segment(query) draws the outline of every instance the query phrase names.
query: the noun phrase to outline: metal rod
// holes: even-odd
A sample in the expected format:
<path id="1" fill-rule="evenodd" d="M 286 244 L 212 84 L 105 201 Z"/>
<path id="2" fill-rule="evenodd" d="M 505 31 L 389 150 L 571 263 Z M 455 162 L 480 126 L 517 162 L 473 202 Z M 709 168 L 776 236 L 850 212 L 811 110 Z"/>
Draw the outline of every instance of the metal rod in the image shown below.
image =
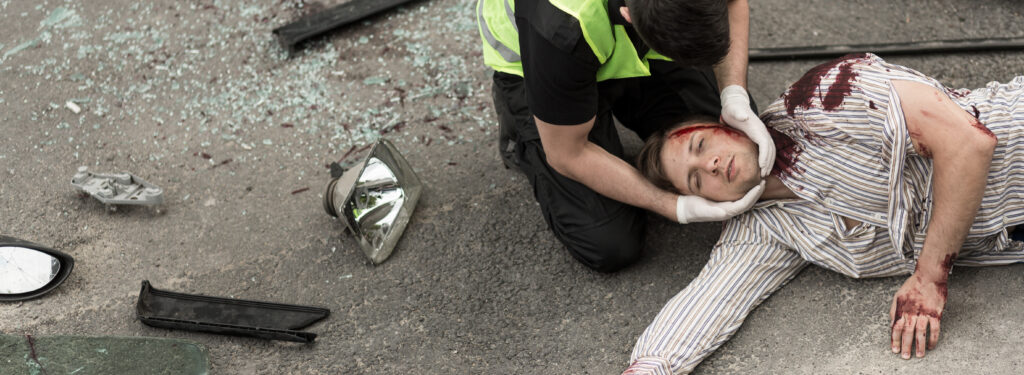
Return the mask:
<path id="1" fill-rule="evenodd" d="M 749 61 L 766 61 L 817 58 L 837 57 L 852 53 L 870 52 L 881 55 L 900 55 L 915 54 L 1010 50 L 1024 51 L 1024 37 L 1006 38 L 969 39 L 895 43 L 816 46 L 769 48 L 750 48 L 749 53 Z"/>

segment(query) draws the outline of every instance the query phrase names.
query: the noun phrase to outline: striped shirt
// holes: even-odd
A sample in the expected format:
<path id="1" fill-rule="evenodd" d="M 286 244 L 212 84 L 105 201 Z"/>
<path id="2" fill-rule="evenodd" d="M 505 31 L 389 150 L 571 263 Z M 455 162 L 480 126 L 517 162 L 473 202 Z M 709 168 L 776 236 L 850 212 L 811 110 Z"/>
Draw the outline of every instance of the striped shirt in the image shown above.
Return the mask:
<path id="1" fill-rule="evenodd" d="M 912 145 L 897 94 L 890 84 L 890 80 L 906 80 L 934 85 L 998 137 L 981 206 L 955 265 L 968 266 L 997 265 L 1024 261 L 1024 244 L 1009 240 L 1006 229 L 1024 222 L 1024 76 L 1004 85 L 994 82 L 979 90 L 951 90 L 915 70 L 887 63 L 873 54 L 844 57 L 813 69 L 766 109 L 761 117 L 769 128 L 792 139 L 792 145 L 780 145 L 775 173 L 800 199 L 761 201 L 752 210 L 728 220 L 705 268 L 683 291 L 671 298 L 636 342 L 626 374 L 686 374 L 734 334 L 750 311 L 810 263 L 857 279 L 912 274 L 931 218 L 931 159 L 918 155 Z M 843 217 L 861 222 L 849 229 Z"/>

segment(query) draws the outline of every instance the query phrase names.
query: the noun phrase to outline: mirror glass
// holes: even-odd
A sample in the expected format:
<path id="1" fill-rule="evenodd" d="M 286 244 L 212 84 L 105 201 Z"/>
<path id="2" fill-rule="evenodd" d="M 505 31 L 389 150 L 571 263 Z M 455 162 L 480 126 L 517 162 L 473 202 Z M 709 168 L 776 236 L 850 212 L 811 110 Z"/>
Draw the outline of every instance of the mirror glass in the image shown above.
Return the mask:
<path id="1" fill-rule="evenodd" d="M 358 178 L 352 196 L 346 204 L 347 211 L 351 213 L 359 230 L 369 244 L 375 249 L 380 249 L 383 245 L 394 227 L 406 198 L 405 190 L 401 187 L 395 174 L 383 161 L 376 157 L 370 157 L 362 173 Z"/>
<path id="2" fill-rule="evenodd" d="M 17 294 L 35 291 L 44 287 L 58 275 L 61 265 L 59 259 L 37 250 L 13 246 L 0 246 L 0 294 Z"/>

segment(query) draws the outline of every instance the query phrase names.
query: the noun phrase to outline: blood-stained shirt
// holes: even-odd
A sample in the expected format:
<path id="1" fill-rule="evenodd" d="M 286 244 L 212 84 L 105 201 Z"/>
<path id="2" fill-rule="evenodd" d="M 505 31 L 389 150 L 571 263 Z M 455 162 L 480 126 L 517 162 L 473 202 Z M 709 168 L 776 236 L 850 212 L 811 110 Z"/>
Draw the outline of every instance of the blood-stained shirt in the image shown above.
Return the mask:
<path id="1" fill-rule="evenodd" d="M 773 173 L 800 198 L 759 202 L 752 210 L 728 220 L 704 270 L 682 291 L 670 300 L 638 339 L 626 374 L 673 374 L 689 372 L 735 333 L 751 310 L 810 263 L 855 278 L 911 275 L 924 242 L 932 206 L 932 160 L 918 154 L 912 145 L 893 80 L 917 81 L 940 89 L 998 138 L 982 203 L 955 265 L 999 265 L 1024 261 L 1023 245 L 1008 238 L 1006 228 L 1024 224 L 1024 76 L 1005 84 L 993 82 L 980 90 L 952 90 L 912 69 L 888 63 L 873 54 L 850 55 L 813 68 L 762 113 L 762 119 L 776 138 L 777 159 Z M 845 217 L 861 223 L 848 228 Z"/>

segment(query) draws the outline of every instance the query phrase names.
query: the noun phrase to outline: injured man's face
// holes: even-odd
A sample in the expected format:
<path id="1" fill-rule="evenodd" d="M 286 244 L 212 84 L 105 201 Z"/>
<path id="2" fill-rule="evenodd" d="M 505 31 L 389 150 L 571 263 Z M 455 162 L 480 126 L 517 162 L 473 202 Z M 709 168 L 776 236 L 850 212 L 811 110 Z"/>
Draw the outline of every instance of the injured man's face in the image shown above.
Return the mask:
<path id="1" fill-rule="evenodd" d="M 733 201 L 741 198 L 752 188 L 761 182 L 760 171 L 757 160 L 758 152 L 757 145 L 741 132 L 717 122 L 704 121 L 681 126 L 666 132 L 660 155 L 660 163 L 663 175 L 681 195 L 697 195 L 713 201 Z"/>

